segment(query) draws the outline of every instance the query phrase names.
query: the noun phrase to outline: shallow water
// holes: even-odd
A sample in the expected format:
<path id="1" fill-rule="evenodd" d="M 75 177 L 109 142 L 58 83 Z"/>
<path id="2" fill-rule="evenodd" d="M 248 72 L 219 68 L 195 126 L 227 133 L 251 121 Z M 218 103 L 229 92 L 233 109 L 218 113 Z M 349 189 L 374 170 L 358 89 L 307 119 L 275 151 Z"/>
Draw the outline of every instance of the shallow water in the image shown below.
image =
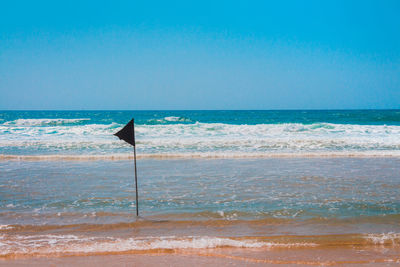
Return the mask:
<path id="1" fill-rule="evenodd" d="M 236 219 L 293 218 L 305 219 L 316 218 L 358 218 L 364 216 L 383 216 L 399 214 L 400 210 L 400 177 L 399 172 L 400 160 L 396 158 L 352 158 L 312 159 L 282 158 L 280 159 L 245 159 L 139 160 L 139 186 L 141 215 L 146 216 L 173 214 L 179 217 L 205 219 L 212 218 Z M 92 218 L 102 216 L 110 220 L 118 221 L 120 216 L 123 220 L 134 211 L 134 181 L 132 161 L 6 161 L 1 163 L 0 186 L 2 208 L 1 212 L 2 220 L 7 225 L 23 218 L 29 223 L 35 223 L 35 216 L 39 216 L 39 223 L 45 223 L 44 215 L 53 222 L 92 222 Z"/>
<path id="2" fill-rule="evenodd" d="M 234 247 L 299 247 L 330 246 L 334 244 L 353 246 L 400 246 L 400 200 L 398 192 L 400 187 L 399 158 L 280 158 L 274 159 L 225 159 L 139 160 L 139 203 L 141 218 L 135 218 L 133 161 L 2 161 L 0 177 L 1 224 L 0 235 L 4 256 L 54 253 L 119 252 L 131 250 Z"/>

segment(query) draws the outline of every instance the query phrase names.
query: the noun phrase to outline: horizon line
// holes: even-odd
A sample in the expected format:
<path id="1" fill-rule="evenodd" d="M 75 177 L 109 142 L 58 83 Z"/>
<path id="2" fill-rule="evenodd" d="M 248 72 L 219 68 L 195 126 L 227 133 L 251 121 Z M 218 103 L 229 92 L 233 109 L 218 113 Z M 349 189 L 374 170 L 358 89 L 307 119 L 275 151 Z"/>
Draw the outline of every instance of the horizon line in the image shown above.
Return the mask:
<path id="1" fill-rule="evenodd" d="M 400 110 L 400 108 L 359 108 L 337 109 L 333 108 L 333 109 L 327 108 L 329 109 L 0 109 L 0 112 L 9 111 L 385 111 L 390 111 Z"/>

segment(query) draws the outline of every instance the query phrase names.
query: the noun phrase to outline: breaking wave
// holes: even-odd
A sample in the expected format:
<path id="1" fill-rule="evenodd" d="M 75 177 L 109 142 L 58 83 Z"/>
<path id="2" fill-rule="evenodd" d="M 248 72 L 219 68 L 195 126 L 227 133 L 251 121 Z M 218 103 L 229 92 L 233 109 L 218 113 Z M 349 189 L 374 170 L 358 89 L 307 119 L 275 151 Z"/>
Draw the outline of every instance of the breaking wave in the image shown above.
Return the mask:
<path id="1" fill-rule="evenodd" d="M 47 235 L 17 235 L 9 236 L 4 235 L 0 236 L 0 257 L 5 257 L 25 255 L 42 255 L 55 254 L 59 255 L 78 254 L 115 253 L 117 252 L 163 250 L 186 249 L 203 249 L 229 247 L 234 248 L 251 248 L 274 247 L 283 247 L 287 248 L 296 247 L 305 247 L 316 246 L 312 243 L 278 243 L 262 241 L 255 239 L 240 239 L 217 237 L 200 236 L 186 237 L 177 237 L 173 236 L 161 237 L 126 238 L 106 237 L 92 237 L 72 235 L 73 234 L 63 235 L 49 234 Z"/>
<path id="2" fill-rule="evenodd" d="M 69 119 L 55 118 L 57 119 L 43 118 L 41 119 L 19 119 L 11 121 L 6 121 L 8 122 L 3 123 L 3 125 L 10 126 L 48 126 L 67 125 L 71 125 L 78 124 L 84 121 L 89 121 L 90 119 L 89 118 Z"/>
<path id="3" fill-rule="evenodd" d="M 371 242 L 376 245 L 400 245 L 400 233 L 388 232 L 390 233 L 374 234 L 369 234 L 365 235 L 365 239 Z"/>
<path id="4" fill-rule="evenodd" d="M 105 237 L 68 234 L 48 234 L 26 235 L 10 235 L 6 234 L 0 235 L 0 258 L 4 258 L 24 256 L 79 255 L 91 255 L 109 253 L 122 253 L 138 251 L 146 251 L 144 252 L 159 251 L 197 249 L 232 248 L 285 248 L 287 249 L 296 248 L 331 247 L 340 244 L 340 246 L 399 246 L 400 238 L 398 233 L 387 233 L 385 234 L 358 234 L 336 235 L 261 237 L 225 237 L 203 236 L 167 236 L 155 237 L 151 236 L 143 237 L 132 237 L 124 238 L 112 236 L 103 236 Z"/>
<path id="5" fill-rule="evenodd" d="M 173 122 L 180 123 L 184 122 L 188 123 L 189 122 L 193 122 L 189 119 L 184 117 L 170 116 L 165 117 L 160 119 L 152 119 L 148 120 L 148 123 L 151 124 L 164 124 Z"/>
<path id="6" fill-rule="evenodd" d="M 176 124 L 138 124 L 136 128 L 138 151 L 142 154 L 147 154 L 162 157 L 176 155 L 183 157 L 258 157 L 286 155 L 290 156 L 295 155 L 339 155 L 350 156 L 354 155 L 377 156 L 398 156 L 400 152 L 400 126 L 336 124 L 325 123 L 303 124 L 296 123 L 276 124 L 237 125 L 220 123 L 192 123 L 188 124 L 178 123 Z M 58 119 L 20 120 L 0 124 L 0 154 L 9 155 L 49 155 L 54 154 L 105 155 L 115 155 L 131 153 L 131 148 L 117 139 L 112 135 L 123 125 L 118 123 L 104 124 L 81 124 L 84 119 Z M 182 117 L 164 117 L 173 121 L 180 121 Z"/>

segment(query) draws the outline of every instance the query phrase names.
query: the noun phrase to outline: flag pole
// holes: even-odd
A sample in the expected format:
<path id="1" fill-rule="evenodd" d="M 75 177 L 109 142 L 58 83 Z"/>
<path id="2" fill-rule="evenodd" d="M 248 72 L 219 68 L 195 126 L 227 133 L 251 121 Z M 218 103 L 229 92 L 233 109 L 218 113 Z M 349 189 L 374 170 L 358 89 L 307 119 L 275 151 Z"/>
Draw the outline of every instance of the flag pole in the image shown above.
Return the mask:
<path id="1" fill-rule="evenodd" d="M 134 151 L 134 163 L 135 179 L 136 195 L 136 216 L 139 216 L 138 198 L 138 188 L 137 175 L 136 158 L 136 142 L 134 146 L 133 145 Z M 134 122 L 133 120 L 133 140 L 135 140 L 135 139 Z"/>

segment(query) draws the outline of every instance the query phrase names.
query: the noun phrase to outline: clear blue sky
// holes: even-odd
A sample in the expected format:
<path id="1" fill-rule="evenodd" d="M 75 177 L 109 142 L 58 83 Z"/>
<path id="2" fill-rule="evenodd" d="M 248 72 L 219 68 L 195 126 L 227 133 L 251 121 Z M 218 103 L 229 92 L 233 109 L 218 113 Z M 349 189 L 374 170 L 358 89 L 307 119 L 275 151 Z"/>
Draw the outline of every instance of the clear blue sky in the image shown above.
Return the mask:
<path id="1" fill-rule="evenodd" d="M 400 108 L 400 1 L 273 1 L 130 1 L 2 1 L 0 8 L 0 109 L 325 109 Z"/>

